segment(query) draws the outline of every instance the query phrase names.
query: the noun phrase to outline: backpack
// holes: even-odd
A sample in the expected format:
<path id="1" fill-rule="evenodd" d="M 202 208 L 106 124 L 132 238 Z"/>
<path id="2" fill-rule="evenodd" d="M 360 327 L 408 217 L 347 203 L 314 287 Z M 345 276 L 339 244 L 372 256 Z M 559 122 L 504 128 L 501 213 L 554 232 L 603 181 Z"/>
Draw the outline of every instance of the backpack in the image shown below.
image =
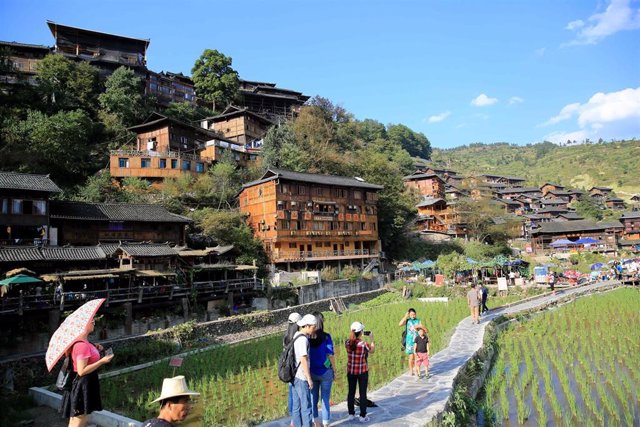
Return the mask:
<path id="1" fill-rule="evenodd" d="M 402 333 L 401 340 L 401 350 L 404 352 L 406 349 L 406 340 L 408 329 L 408 324 L 405 324 L 405 328 Z"/>
<path id="2" fill-rule="evenodd" d="M 300 334 L 293 339 L 283 350 L 280 356 L 278 364 L 278 376 L 280 380 L 286 383 L 293 383 L 299 365 L 296 361 L 294 345 L 295 341 L 301 337 L 305 337 L 305 334 Z"/>
<path id="3" fill-rule="evenodd" d="M 71 347 L 69 351 L 69 355 L 65 359 L 57 377 L 56 384 L 57 389 L 61 391 L 70 391 L 72 387 L 73 382 L 78 374 L 73 370 L 73 363 L 71 357 L 73 346 L 77 343 L 74 343 Z"/>

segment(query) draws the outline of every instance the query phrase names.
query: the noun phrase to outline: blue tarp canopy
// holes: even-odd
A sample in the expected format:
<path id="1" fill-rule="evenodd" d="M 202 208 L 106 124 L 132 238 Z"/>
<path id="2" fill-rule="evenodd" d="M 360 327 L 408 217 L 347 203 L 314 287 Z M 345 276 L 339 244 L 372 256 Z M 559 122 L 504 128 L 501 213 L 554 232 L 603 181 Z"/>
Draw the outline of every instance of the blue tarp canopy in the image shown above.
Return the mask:
<path id="1" fill-rule="evenodd" d="M 520 259 L 516 259 L 516 260 L 506 262 L 506 263 L 503 264 L 506 266 L 519 266 L 526 263 L 526 262 Z"/>
<path id="2" fill-rule="evenodd" d="M 556 247 L 560 247 L 574 245 L 579 244 L 581 243 L 574 242 L 567 239 L 559 239 L 550 243 L 550 246 Z"/>
<path id="3" fill-rule="evenodd" d="M 605 265 L 602 263 L 593 263 L 590 268 L 592 271 L 599 270 Z"/>
<path id="4" fill-rule="evenodd" d="M 478 264 L 478 262 L 469 257 L 466 258 L 467 263 L 472 264 Z"/>
<path id="5" fill-rule="evenodd" d="M 600 243 L 602 242 L 598 240 L 590 237 L 584 237 L 586 238 L 581 238 L 576 241 L 575 244 L 593 244 Z"/>

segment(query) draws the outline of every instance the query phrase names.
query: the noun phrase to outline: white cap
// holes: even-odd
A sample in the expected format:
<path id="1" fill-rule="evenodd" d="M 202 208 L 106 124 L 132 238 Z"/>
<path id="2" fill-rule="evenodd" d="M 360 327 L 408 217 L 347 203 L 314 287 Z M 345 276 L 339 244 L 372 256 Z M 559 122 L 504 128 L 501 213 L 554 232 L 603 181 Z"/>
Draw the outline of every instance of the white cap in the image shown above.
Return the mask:
<path id="1" fill-rule="evenodd" d="M 306 314 L 302 319 L 297 322 L 298 327 L 303 327 L 309 325 L 315 325 L 317 324 L 317 320 L 315 316 L 311 314 Z"/>
<path id="2" fill-rule="evenodd" d="M 288 318 L 289 323 L 296 323 L 302 319 L 302 316 L 298 313 L 294 312 L 290 314 Z"/>
<path id="3" fill-rule="evenodd" d="M 351 330 L 357 333 L 363 331 L 364 329 L 364 325 L 361 323 L 357 321 L 356 321 L 351 324 Z"/>

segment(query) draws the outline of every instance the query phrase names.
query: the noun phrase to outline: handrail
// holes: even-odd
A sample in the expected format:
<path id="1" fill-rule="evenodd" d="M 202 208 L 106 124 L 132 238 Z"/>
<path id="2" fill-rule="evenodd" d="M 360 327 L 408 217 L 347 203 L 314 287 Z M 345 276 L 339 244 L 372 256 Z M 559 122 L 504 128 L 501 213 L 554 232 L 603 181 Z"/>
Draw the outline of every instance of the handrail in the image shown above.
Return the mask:
<path id="1" fill-rule="evenodd" d="M 111 156 L 118 156 L 141 157 L 163 157 L 179 159 L 185 159 L 195 161 L 212 161 L 213 159 L 195 154 L 191 153 L 182 152 L 176 151 L 160 152 L 147 150 L 119 149 L 109 151 Z"/>

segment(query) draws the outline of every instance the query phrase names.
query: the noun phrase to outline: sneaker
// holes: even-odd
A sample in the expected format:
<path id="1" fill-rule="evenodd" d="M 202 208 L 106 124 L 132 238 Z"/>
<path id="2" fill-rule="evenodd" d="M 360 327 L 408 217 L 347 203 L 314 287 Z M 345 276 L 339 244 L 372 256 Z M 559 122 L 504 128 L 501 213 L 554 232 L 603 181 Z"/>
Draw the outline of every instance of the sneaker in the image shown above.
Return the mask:
<path id="1" fill-rule="evenodd" d="M 360 416 L 359 415 L 358 420 L 361 423 L 365 423 L 370 421 L 370 420 L 369 416 L 365 416 L 365 417 Z"/>
<path id="2" fill-rule="evenodd" d="M 356 415 L 354 414 L 349 414 L 347 417 L 347 421 L 351 421 L 356 419 Z"/>

